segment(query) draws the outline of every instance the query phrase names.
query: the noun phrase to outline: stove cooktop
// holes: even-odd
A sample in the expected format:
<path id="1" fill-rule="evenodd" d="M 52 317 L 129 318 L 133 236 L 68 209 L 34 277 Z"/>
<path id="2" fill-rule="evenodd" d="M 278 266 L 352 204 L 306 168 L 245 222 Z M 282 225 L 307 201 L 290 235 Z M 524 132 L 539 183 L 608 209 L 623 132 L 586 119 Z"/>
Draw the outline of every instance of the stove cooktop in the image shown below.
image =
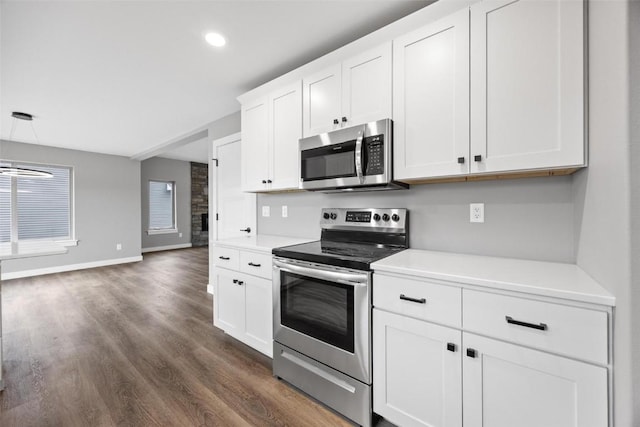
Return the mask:
<path id="1" fill-rule="evenodd" d="M 376 244 L 336 242 L 317 241 L 308 243 L 295 245 L 273 249 L 273 254 L 280 257 L 341 267 L 360 270 L 370 270 L 370 264 L 405 249 L 404 247 L 395 247 Z"/>

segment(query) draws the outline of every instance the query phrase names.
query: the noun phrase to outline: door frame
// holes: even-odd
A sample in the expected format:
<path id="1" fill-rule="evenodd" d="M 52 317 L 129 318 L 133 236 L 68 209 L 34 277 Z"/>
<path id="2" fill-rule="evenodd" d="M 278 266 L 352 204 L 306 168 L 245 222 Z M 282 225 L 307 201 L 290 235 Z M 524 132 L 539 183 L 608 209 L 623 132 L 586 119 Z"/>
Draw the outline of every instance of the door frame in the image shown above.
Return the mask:
<path id="1" fill-rule="evenodd" d="M 213 140 L 209 146 L 209 168 L 208 179 L 209 217 L 209 256 L 210 260 L 209 277 L 209 282 L 207 286 L 207 291 L 213 295 L 214 272 L 211 263 L 213 246 L 218 239 L 218 223 L 215 216 L 218 211 L 218 202 L 217 200 L 218 192 L 216 187 L 217 183 L 217 167 L 216 152 L 218 147 L 236 142 L 241 143 L 241 133 L 238 132 L 219 139 Z M 257 198 L 255 194 L 247 193 L 250 198 L 253 215 L 250 221 L 251 232 L 249 235 L 257 235 L 257 217 L 256 213 L 257 205 Z"/>

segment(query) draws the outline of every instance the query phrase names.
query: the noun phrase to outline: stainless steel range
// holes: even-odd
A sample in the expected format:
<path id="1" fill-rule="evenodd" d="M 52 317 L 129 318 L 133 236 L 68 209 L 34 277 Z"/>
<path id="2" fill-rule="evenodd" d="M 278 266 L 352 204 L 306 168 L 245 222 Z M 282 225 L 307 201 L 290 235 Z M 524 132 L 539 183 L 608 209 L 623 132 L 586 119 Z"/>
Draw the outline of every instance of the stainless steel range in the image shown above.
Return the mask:
<path id="1" fill-rule="evenodd" d="M 372 423 L 371 394 L 371 291 L 372 275 L 369 264 L 408 248 L 408 211 L 404 209 L 355 209 L 322 209 L 320 222 L 322 230 L 320 241 L 274 249 L 274 350 L 273 369 L 274 375 L 292 384 L 357 423 L 367 426 Z"/>

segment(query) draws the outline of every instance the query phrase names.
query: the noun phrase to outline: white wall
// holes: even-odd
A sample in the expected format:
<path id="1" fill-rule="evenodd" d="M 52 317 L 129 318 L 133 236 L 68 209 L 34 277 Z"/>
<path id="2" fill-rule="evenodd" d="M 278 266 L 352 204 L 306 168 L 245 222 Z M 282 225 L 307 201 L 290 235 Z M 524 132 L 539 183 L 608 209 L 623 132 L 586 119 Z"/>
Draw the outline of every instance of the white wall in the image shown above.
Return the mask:
<path id="1" fill-rule="evenodd" d="M 6 159 L 49 164 L 72 166 L 74 174 L 75 218 L 76 239 L 80 240 L 77 247 L 70 247 L 67 254 L 25 259 L 3 261 L 2 270 L 3 275 L 38 269 L 59 267 L 137 257 L 141 255 L 140 222 L 140 163 L 125 157 L 101 154 L 6 141 L 2 141 L 2 157 Z M 116 251 L 116 243 L 122 243 L 122 250 Z"/>
<path id="2" fill-rule="evenodd" d="M 141 225 L 142 247 L 143 251 L 156 248 L 188 246 L 191 242 L 191 167 L 190 162 L 179 160 L 154 157 L 141 162 L 141 178 L 140 185 L 142 206 L 141 213 Z M 147 233 L 149 221 L 149 180 L 168 181 L 175 181 L 177 233 L 151 235 Z"/>

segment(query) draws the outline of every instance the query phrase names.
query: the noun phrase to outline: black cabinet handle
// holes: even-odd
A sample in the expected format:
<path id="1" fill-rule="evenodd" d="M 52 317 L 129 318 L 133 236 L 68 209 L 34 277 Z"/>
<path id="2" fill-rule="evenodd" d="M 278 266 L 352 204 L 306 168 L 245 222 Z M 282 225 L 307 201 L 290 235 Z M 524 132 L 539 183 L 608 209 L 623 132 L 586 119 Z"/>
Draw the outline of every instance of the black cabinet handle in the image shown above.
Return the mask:
<path id="1" fill-rule="evenodd" d="M 476 350 L 471 348 L 467 348 L 466 353 L 467 356 L 471 358 L 476 358 L 477 356 L 477 352 Z"/>
<path id="2" fill-rule="evenodd" d="M 238 279 L 237 284 L 241 286 L 242 285 L 245 283 L 243 281 L 239 281 Z"/>
<path id="3" fill-rule="evenodd" d="M 224 260 L 230 260 L 230 258 L 228 257 L 223 256 L 219 256 L 219 259 Z"/>
<path id="4" fill-rule="evenodd" d="M 465 157 L 458 157 L 457 159 L 457 163 L 460 164 L 464 164 L 465 162 Z"/>
<path id="5" fill-rule="evenodd" d="M 447 350 L 453 352 L 457 351 L 456 350 L 456 344 L 452 343 L 447 343 Z"/>
<path id="6" fill-rule="evenodd" d="M 348 121 L 346 117 L 344 115 L 341 120 L 342 120 L 343 123 L 346 123 Z"/>
<path id="7" fill-rule="evenodd" d="M 548 328 L 547 324 L 543 323 L 535 324 L 530 323 L 516 320 L 509 316 L 505 316 L 507 323 L 511 324 L 530 328 L 544 331 Z"/>
<path id="8" fill-rule="evenodd" d="M 254 267 L 259 267 L 262 265 L 260 264 L 256 264 L 252 262 L 249 262 L 248 265 Z"/>
<path id="9" fill-rule="evenodd" d="M 251 232 L 251 228 L 249 227 L 248 227 L 244 229 L 240 229 L 240 231 L 246 232 L 249 233 Z"/>
<path id="10" fill-rule="evenodd" d="M 474 157 L 474 161 L 479 162 L 483 161 L 482 160 L 482 156 L 480 155 L 475 155 Z"/>
<path id="11" fill-rule="evenodd" d="M 426 299 L 424 298 L 417 299 L 415 298 L 408 297 L 403 294 L 400 294 L 400 299 L 403 300 L 417 303 L 424 304 L 426 303 Z"/>
<path id="12" fill-rule="evenodd" d="M 262 183 L 265 184 L 268 182 L 266 180 L 262 180 Z"/>
<path id="13" fill-rule="evenodd" d="M 268 183 L 272 183 L 272 180 L 268 179 L 267 182 Z"/>
<path id="14" fill-rule="evenodd" d="M 238 280 L 237 279 L 233 279 L 233 283 L 236 284 L 238 283 Z"/>
<path id="15" fill-rule="evenodd" d="M 340 124 L 339 123 L 338 119 L 334 119 L 333 122 L 334 125 Z"/>

